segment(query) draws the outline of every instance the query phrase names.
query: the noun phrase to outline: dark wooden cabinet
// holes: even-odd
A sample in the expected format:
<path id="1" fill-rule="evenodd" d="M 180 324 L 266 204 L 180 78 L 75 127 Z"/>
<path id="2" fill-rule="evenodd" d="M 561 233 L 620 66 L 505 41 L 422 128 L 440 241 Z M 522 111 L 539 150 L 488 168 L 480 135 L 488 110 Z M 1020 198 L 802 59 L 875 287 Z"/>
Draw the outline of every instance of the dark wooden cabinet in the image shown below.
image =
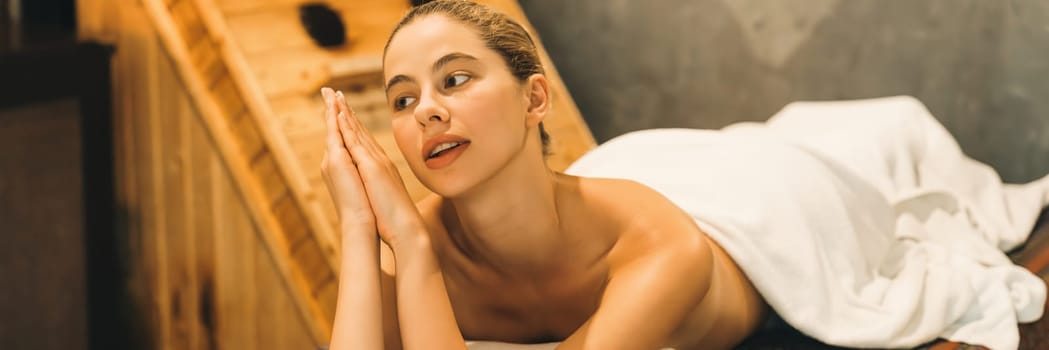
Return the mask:
<path id="1" fill-rule="evenodd" d="M 18 39 L 10 28 L 0 28 L 0 34 L 7 40 L 0 40 L 0 287 L 0 310 L 4 315 L 0 325 L 0 349 L 120 349 L 129 347 L 121 334 L 126 323 L 121 299 L 124 295 L 115 226 L 110 71 L 111 47 L 87 42 L 77 42 L 67 35 L 65 39 L 31 42 Z M 62 34 L 44 34 L 61 39 Z"/>

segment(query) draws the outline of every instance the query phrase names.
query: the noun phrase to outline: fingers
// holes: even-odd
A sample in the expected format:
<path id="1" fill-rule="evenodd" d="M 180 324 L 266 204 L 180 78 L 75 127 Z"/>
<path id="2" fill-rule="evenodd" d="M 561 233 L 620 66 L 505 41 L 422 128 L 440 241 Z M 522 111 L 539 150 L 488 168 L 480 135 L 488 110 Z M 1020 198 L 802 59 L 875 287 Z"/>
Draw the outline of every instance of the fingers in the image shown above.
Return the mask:
<path id="1" fill-rule="evenodd" d="M 365 129 L 358 119 L 357 119 L 354 111 L 349 106 L 345 99 L 344 95 L 341 91 L 335 92 L 335 101 L 340 111 L 345 112 L 348 117 L 352 117 L 349 121 L 349 126 L 353 131 L 359 132 Z"/>
<path id="2" fill-rule="evenodd" d="M 343 141 L 340 135 L 339 127 L 337 119 L 337 109 L 335 97 L 335 94 L 332 89 L 326 87 L 321 89 L 321 92 L 324 99 L 326 108 L 325 113 L 325 120 L 327 132 L 327 143 L 330 153 L 344 147 Z"/>
<path id="3" fill-rule="evenodd" d="M 347 149 L 353 153 L 353 148 L 362 148 L 371 153 L 371 156 L 385 155 L 366 127 L 360 122 L 355 113 L 346 101 L 345 96 L 340 90 L 334 94 L 336 104 L 339 110 L 338 117 L 343 134 L 343 139 Z"/>

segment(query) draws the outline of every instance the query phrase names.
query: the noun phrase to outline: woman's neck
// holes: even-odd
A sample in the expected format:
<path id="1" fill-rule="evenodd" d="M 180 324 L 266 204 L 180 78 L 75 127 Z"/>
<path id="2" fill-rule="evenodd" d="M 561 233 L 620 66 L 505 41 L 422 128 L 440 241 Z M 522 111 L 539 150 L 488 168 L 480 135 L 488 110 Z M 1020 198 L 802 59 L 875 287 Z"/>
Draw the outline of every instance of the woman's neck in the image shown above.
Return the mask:
<path id="1" fill-rule="evenodd" d="M 476 262 L 490 267 L 500 274 L 517 277 L 538 276 L 557 268 L 564 260 L 564 238 L 558 205 L 559 201 L 559 175 L 548 169 L 541 157 L 534 159 L 520 154 L 498 173 L 461 196 L 448 200 L 452 203 L 447 219 L 457 220 L 456 228 L 449 231 L 451 238 L 467 256 Z"/>

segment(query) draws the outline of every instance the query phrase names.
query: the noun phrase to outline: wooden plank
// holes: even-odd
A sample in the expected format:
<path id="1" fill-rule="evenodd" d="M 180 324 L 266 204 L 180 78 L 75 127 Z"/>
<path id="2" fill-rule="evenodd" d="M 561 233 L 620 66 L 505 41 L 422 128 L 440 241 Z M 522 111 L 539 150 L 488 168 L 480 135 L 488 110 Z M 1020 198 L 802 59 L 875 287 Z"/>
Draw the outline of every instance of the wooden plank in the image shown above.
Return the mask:
<path id="1" fill-rule="evenodd" d="M 159 206 L 165 211 L 165 233 L 160 241 L 161 249 L 166 250 L 167 284 L 168 288 L 160 291 L 170 295 L 169 303 L 166 307 L 170 309 L 172 337 L 167 345 L 175 349 L 192 349 L 196 338 L 194 324 L 194 298 L 190 290 L 194 282 L 191 277 L 191 263 L 188 258 L 192 250 L 192 242 L 186 226 L 188 219 L 186 211 L 187 191 L 184 175 L 185 162 L 183 157 L 184 133 L 181 111 L 182 105 L 178 95 L 181 91 L 164 82 L 170 82 L 175 76 L 165 58 L 153 67 L 158 71 L 158 84 L 153 87 L 157 108 L 155 138 L 158 143 L 156 150 L 160 156 L 160 164 L 153 171 L 159 174 L 163 199 Z"/>
<path id="2" fill-rule="evenodd" d="M 305 219 L 302 215 L 294 201 L 290 196 L 283 196 L 274 204 L 273 209 L 275 216 L 281 219 L 281 226 L 289 246 L 293 250 L 300 245 L 311 238 L 307 224 Z"/>
<path id="3" fill-rule="evenodd" d="M 333 60 L 332 54 L 310 45 L 290 50 L 274 50 L 247 56 L 247 61 L 264 94 L 271 98 L 293 94 L 304 94 L 315 92 L 313 87 L 320 86 L 330 79 L 329 71 L 327 64 Z"/>
<path id="4" fill-rule="evenodd" d="M 178 98 L 179 107 L 178 111 L 179 135 L 179 159 L 183 165 L 180 169 L 181 187 L 185 190 L 183 206 L 185 215 L 184 223 L 186 252 L 185 258 L 185 268 L 189 283 L 184 286 L 187 300 L 186 322 L 190 328 L 190 349 L 209 349 L 212 342 L 211 328 L 207 325 L 210 321 L 210 262 L 212 244 L 210 240 L 209 204 L 207 181 L 201 174 L 206 173 L 207 155 L 201 155 L 202 150 L 199 141 L 206 141 L 206 137 L 198 134 L 205 132 L 199 129 L 199 118 L 181 84 L 171 84 L 172 94 Z M 172 69 L 166 73 L 172 82 L 179 81 Z M 169 65 L 174 64 L 168 60 Z"/>
<path id="5" fill-rule="evenodd" d="M 226 19 L 230 33 L 235 39 L 235 44 L 247 57 L 259 53 L 274 53 L 282 49 L 310 47 L 314 45 L 299 20 L 298 11 L 294 8 L 280 8 L 268 11 L 255 12 L 232 16 Z"/>
<path id="6" fill-rule="evenodd" d="M 190 46 L 194 43 L 203 39 L 206 33 L 205 29 L 197 11 L 191 1 L 180 1 L 171 5 L 170 9 L 174 23 L 184 41 Z"/>
<path id="7" fill-rule="evenodd" d="M 112 34 L 111 41 L 123 49 L 114 52 L 112 60 L 113 78 L 114 173 L 115 199 L 118 214 L 116 226 L 127 236 L 128 256 L 128 282 L 130 305 L 147 313 L 152 313 L 155 299 L 155 284 L 156 256 L 153 241 L 155 237 L 146 229 L 152 225 L 144 213 L 151 200 L 147 199 L 148 180 L 142 172 L 150 162 L 142 156 L 150 154 L 143 151 L 140 132 L 144 129 L 144 118 L 135 118 L 145 112 L 138 109 L 136 96 L 141 96 L 145 90 L 144 80 L 136 73 L 143 60 L 141 38 L 156 38 L 149 23 L 143 19 L 133 22 L 127 13 L 141 10 L 132 5 L 122 9 L 114 7 L 108 1 L 95 1 L 79 0 L 77 4 L 79 34 L 85 38 L 97 38 Z M 133 329 L 128 330 L 129 334 L 153 334 L 159 338 L 159 317 L 152 319 L 136 315 Z M 148 339 L 145 345 L 154 348 L 158 348 Z"/>
<path id="8" fill-rule="evenodd" d="M 332 319 L 334 319 L 334 312 L 335 312 L 338 294 L 338 279 L 333 276 L 321 285 L 316 288 L 316 293 L 314 297 L 317 299 L 320 304 L 328 306 L 324 309 L 330 310 Z"/>
<path id="9" fill-rule="evenodd" d="M 309 282 L 312 297 L 316 288 L 321 286 L 332 278 L 333 274 L 326 266 L 322 249 L 315 241 L 310 240 L 296 246 L 292 253 L 292 257 L 295 262 L 303 273 L 304 278 Z"/>
<path id="10" fill-rule="evenodd" d="M 232 121 L 229 132 L 233 139 L 232 141 L 237 147 L 240 156 L 244 157 L 248 161 L 262 157 L 266 152 L 266 148 L 260 135 L 252 119 L 245 115 L 242 116 Z"/>
<path id="11" fill-rule="evenodd" d="M 303 166 L 303 170 L 311 179 L 321 177 L 321 162 L 326 151 L 326 148 L 322 141 L 318 144 L 318 140 L 324 140 L 326 133 L 325 131 L 317 131 L 313 133 L 299 133 L 289 140 L 301 165 Z"/>
<path id="12" fill-rule="evenodd" d="M 299 95 L 270 99 L 274 120 L 284 134 L 289 136 L 289 142 L 296 135 L 314 135 L 318 132 L 323 133 L 326 129 L 324 118 L 325 106 L 318 90 L 315 94 Z M 303 165 L 310 167 L 309 163 Z"/>
<path id="13" fill-rule="evenodd" d="M 141 147 L 145 160 L 142 174 L 147 178 L 148 188 L 144 189 L 150 202 L 145 206 L 142 214 L 149 224 L 145 231 L 154 236 L 151 243 L 156 263 L 153 282 L 154 302 L 151 309 L 158 315 L 158 321 L 154 328 L 158 337 L 153 342 L 160 349 L 174 349 L 172 342 L 176 336 L 173 331 L 175 322 L 171 310 L 172 297 L 170 293 L 169 262 L 165 239 L 167 232 L 167 211 L 163 209 L 167 199 L 163 190 L 162 161 L 161 151 L 163 143 L 159 116 L 158 97 L 160 83 L 156 68 L 161 62 L 160 52 L 155 42 L 145 38 L 132 38 L 128 46 L 130 52 L 139 53 L 142 64 L 134 75 L 139 76 L 143 84 L 140 89 L 141 95 L 135 97 L 135 104 L 142 107 L 141 115 L 144 122 L 140 135 L 144 136 Z M 143 20 L 136 15 L 142 14 L 128 8 L 132 11 L 124 12 L 127 23 Z M 140 45 L 137 50 L 130 48 Z M 135 36 L 147 33 L 134 33 Z"/>
<path id="14" fill-rule="evenodd" d="M 247 112 L 247 108 L 243 100 L 242 94 L 234 80 L 228 74 L 215 83 L 212 89 L 212 95 L 222 110 L 223 114 L 230 120 L 240 117 Z M 250 121 L 254 124 L 254 120 L 250 118 L 244 118 Z"/>
<path id="15" fill-rule="evenodd" d="M 220 79 L 229 74 L 219 56 L 217 47 L 211 40 L 200 40 L 189 46 L 189 54 L 192 65 L 200 75 L 207 86 L 214 86 Z"/>
<path id="16" fill-rule="evenodd" d="M 330 339 L 318 339 L 311 337 L 311 332 L 303 326 L 308 322 L 303 322 L 302 315 L 288 296 L 287 290 L 280 274 L 275 271 L 279 268 L 274 265 L 275 259 L 261 258 L 255 266 L 255 285 L 259 294 L 254 307 L 259 317 L 256 324 L 258 328 L 255 332 L 260 349 L 315 349 L 321 344 L 326 344 Z M 268 248 L 260 241 L 256 241 L 254 248 L 259 257 L 267 256 Z"/>
<path id="17" fill-rule="evenodd" d="M 260 156 L 255 158 L 250 166 L 252 171 L 259 181 L 260 187 L 265 194 L 264 203 L 271 204 L 275 203 L 280 199 L 284 197 L 289 197 L 288 188 L 275 160 L 269 153 L 264 153 Z M 281 219 L 279 216 L 275 219 Z"/>
<path id="18" fill-rule="evenodd" d="M 210 144 L 210 139 L 188 97 L 180 87 L 180 93 L 185 112 L 182 123 L 186 123 L 185 154 L 188 165 L 183 176 L 189 179 L 187 208 L 193 245 L 193 255 L 189 257 L 194 266 L 191 271 L 196 286 L 193 290 L 196 296 L 198 315 L 195 322 L 198 336 L 195 346 L 201 349 L 216 349 L 220 335 L 216 327 L 217 323 L 215 308 L 217 301 L 215 293 L 215 246 L 214 215 L 213 181 L 210 177 L 213 165 L 214 152 Z"/>
<path id="19" fill-rule="evenodd" d="M 261 317 L 258 308 L 260 294 L 266 293 L 266 297 L 287 298 L 287 296 L 259 287 L 256 272 L 257 266 L 269 267 L 266 256 L 258 254 L 259 241 L 256 237 L 256 230 L 245 207 L 241 204 L 230 174 L 224 168 L 221 160 L 216 153 L 212 155 L 210 176 L 212 187 L 213 216 L 222 219 L 213 221 L 215 236 L 215 309 L 216 327 L 218 334 L 218 349 L 261 349 L 259 331 L 270 333 L 290 332 L 296 326 L 288 323 L 282 327 L 265 329 L 260 325 L 260 321 L 268 317 Z M 276 286 L 277 290 L 283 292 L 283 288 Z"/>

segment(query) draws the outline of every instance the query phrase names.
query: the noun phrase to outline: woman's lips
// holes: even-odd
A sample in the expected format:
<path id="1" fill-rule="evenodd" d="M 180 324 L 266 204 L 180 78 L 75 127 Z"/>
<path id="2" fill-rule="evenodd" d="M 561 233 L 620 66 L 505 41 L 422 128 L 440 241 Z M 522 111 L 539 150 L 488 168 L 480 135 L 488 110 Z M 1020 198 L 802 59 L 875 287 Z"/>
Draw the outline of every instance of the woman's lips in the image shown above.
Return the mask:
<path id="1" fill-rule="evenodd" d="M 469 147 L 470 143 L 468 142 L 464 142 L 450 149 L 445 150 L 436 156 L 431 158 L 426 158 L 425 163 L 428 168 L 433 169 L 440 169 L 448 166 L 452 163 Z"/>

